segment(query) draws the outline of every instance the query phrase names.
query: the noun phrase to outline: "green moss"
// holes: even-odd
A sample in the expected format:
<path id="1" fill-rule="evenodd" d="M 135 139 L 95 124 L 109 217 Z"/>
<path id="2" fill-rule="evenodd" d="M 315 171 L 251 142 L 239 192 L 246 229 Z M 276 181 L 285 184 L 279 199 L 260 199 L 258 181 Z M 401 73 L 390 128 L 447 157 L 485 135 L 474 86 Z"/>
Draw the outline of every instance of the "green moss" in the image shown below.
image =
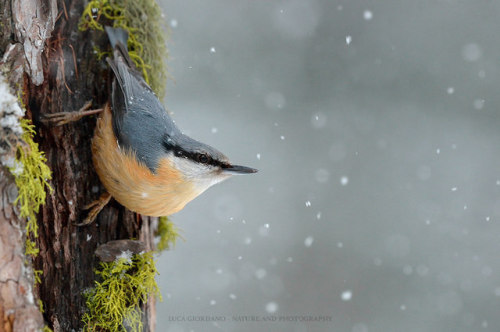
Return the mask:
<path id="1" fill-rule="evenodd" d="M 39 310 L 42 314 L 45 313 L 44 304 L 43 306 L 43 301 L 40 299 L 38 299 Z"/>
<path id="2" fill-rule="evenodd" d="M 159 251 L 168 250 L 175 247 L 176 241 L 179 236 L 182 240 L 182 236 L 178 233 L 180 233 L 180 229 L 172 222 L 166 217 L 160 217 L 158 227 L 156 233 L 155 231 L 155 236 L 159 237 L 159 241 L 157 245 L 157 250 Z"/>
<path id="3" fill-rule="evenodd" d="M 121 258 L 114 262 L 108 263 L 101 263 L 99 269 L 95 271 L 100 280 L 95 281 L 95 287 L 85 294 L 88 311 L 84 314 L 82 319 L 85 325 L 84 331 L 142 331 L 142 326 L 140 304 L 146 302 L 150 294 L 160 295 L 158 286 L 154 278 L 158 273 L 155 266 L 152 252 L 132 256 L 131 259 Z"/>
<path id="4" fill-rule="evenodd" d="M 27 238 L 25 244 L 25 254 L 28 256 L 33 256 L 33 257 L 37 256 L 39 252 L 39 248 L 36 246 L 36 242 L 32 241 L 27 234 Z"/>
<path id="5" fill-rule="evenodd" d="M 27 239 L 26 242 L 26 254 L 36 256 L 39 250 L 36 247 L 36 243 L 29 238 L 38 238 L 38 225 L 36 219 L 36 215 L 39 211 L 40 206 L 45 203 L 46 195 L 46 189 L 53 190 L 47 181 L 51 178 L 51 172 L 49 168 L 46 164 L 46 159 L 43 152 L 38 149 L 38 144 L 34 142 L 33 138 L 35 134 L 34 127 L 28 119 L 22 119 L 20 122 L 23 133 L 21 137 L 23 143 L 18 145 L 14 166 L 8 168 L 14 177 L 18 190 L 18 196 L 14 204 L 19 204 L 20 210 L 20 216 L 27 219 L 26 226 Z"/>
<path id="6" fill-rule="evenodd" d="M 38 299 L 39 310 L 42 314 L 45 313 L 44 305 L 43 304 L 42 300 Z M 41 332 L 53 332 L 53 330 L 46 325 L 42 328 Z"/>
<path id="7" fill-rule="evenodd" d="M 35 283 L 40 284 L 41 282 L 41 277 L 43 274 L 43 270 L 33 270 L 35 279 Z"/>
<path id="8" fill-rule="evenodd" d="M 166 44 L 165 42 L 166 38 L 162 24 L 163 20 L 161 10 L 155 0 L 91 0 L 84 10 L 79 25 L 79 29 L 85 31 L 89 29 L 102 31 L 104 25 L 110 25 L 122 28 L 128 31 L 129 35 L 128 46 L 130 56 L 135 63 L 137 67 L 143 74 L 144 78 L 161 100 L 164 96 L 167 76 L 165 61 L 167 54 Z M 98 54 L 102 57 L 103 52 L 99 49 Z"/>

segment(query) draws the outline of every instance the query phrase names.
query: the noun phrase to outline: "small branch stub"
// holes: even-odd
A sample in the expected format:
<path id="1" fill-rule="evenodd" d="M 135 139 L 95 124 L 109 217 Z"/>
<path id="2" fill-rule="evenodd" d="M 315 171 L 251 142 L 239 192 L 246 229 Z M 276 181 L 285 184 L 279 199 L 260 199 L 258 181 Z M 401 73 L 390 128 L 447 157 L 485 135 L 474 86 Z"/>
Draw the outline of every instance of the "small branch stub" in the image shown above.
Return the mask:
<path id="1" fill-rule="evenodd" d="M 138 254 L 145 251 L 146 247 L 144 243 L 140 241 L 134 240 L 117 240 L 113 241 L 110 241 L 105 244 L 101 245 L 97 248 L 95 253 L 98 258 L 103 262 L 111 262 L 115 261 L 120 258 L 124 258 L 126 256 L 130 256 Z"/>

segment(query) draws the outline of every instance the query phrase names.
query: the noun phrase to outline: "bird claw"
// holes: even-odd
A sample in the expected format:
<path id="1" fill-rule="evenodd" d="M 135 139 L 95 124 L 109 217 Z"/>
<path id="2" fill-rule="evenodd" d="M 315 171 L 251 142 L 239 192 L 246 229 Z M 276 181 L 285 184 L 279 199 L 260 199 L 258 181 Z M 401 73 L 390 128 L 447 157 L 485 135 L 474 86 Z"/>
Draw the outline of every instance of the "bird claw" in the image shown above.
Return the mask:
<path id="1" fill-rule="evenodd" d="M 90 110 L 92 103 L 91 99 L 85 103 L 78 111 L 74 112 L 62 112 L 49 114 L 45 114 L 41 115 L 41 119 L 40 121 L 46 125 L 61 126 L 69 123 L 74 122 L 79 120 L 85 116 L 99 113 L 104 109 L 98 109 Z"/>
<path id="2" fill-rule="evenodd" d="M 107 192 L 105 192 L 96 200 L 84 206 L 84 210 L 90 210 L 86 218 L 80 223 L 74 224 L 77 226 L 85 226 L 90 224 L 94 222 L 97 216 L 101 211 L 109 202 L 112 196 Z"/>

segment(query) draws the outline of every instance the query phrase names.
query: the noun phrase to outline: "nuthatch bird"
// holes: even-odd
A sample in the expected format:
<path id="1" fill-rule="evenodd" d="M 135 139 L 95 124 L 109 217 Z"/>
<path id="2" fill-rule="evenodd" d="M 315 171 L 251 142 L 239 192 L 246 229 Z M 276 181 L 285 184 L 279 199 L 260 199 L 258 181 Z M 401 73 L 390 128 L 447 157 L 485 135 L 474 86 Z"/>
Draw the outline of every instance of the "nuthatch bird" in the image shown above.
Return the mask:
<path id="1" fill-rule="evenodd" d="M 106 58 L 115 76 L 112 85 L 111 104 L 106 104 L 98 119 L 92 143 L 92 153 L 94 166 L 101 181 L 111 196 L 115 198 L 118 202 L 132 211 L 149 216 L 166 216 L 178 212 L 188 203 L 211 186 L 224 180 L 235 174 L 243 174 L 256 173 L 257 169 L 231 164 L 226 156 L 214 148 L 190 138 L 179 130 L 152 90 L 137 70 L 128 54 L 127 47 L 128 34 L 126 30 L 106 27 L 106 31 L 113 49 L 113 59 Z"/>

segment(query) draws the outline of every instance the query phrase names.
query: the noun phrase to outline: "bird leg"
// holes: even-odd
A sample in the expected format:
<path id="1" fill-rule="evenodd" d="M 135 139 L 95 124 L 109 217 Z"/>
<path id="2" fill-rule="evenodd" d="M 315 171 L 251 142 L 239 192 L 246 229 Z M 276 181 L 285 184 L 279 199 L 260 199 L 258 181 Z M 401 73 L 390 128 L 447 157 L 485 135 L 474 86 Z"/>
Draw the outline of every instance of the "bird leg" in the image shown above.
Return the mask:
<path id="1" fill-rule="evenodd" d="M 79 120 L 85 116 L 90 115 L 97 114 L 103 111 L 103 108 L 90 110 L 93 101 L 89 100 L 77 112 L 62 112 L 42 115 L 40 121 L 46 125 L 59 126 L 74 122 Z M 92 223 L 103 208 L 107 205 L 111 198 L 111 195 L 107 192 L 105 192 L 96 200 L 84 207 L 85 210 L 90 210 L 86 218 L 80 223 L 75 224 L 78 226 L 84 226 Z"/>
<path id="2" fill-rule="evenodd" d="M 107 192 L 104 192 L 98 199 L 92 202 L 84 207 L 85 210 L 90 210 L 87 216 L 83 221 L 84 222 L 76 224 L 78 226 L 83 226 L 88 225 L 94 222 L 97 216 L 100 212 L 109 202 L 112 196 Z"/>
<path id="3" fill-rule="evenodd" d="M 103 108 L 89 110 L 93 101 L 87 101 L 78 111 L 74 112 L 63 112 L 48 114 L 43 114 L 40 121 L 44 124 L 47 125 L 59 126 L 64 125 L 68 123 L 77 121 L 84 117 L 88 115 L 97 114 L 103 111 Z"/>

